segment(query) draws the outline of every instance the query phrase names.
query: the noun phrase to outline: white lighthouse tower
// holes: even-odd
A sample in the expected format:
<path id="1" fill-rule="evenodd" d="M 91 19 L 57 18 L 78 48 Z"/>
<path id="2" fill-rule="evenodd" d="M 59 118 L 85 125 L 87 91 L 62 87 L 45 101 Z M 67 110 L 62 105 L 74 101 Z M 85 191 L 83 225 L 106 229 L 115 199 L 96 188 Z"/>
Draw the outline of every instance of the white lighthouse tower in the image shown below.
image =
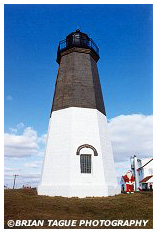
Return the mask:
<path id="1" fill-rule="evenodd" d="M 97 62 L 99 59 L 99 52 L 98 48 L 91 38 L 86 34 L 78 30 L 68 35 L 65 40 L 60 42 L 58 47 L 57 60 L 59 67 L 56 83 L 49 125 L 45 155 L 40 183 L 38 187 L 38 194 L 42 195 L 72 197 L 75 196 L 79 197 L 94 196 L 105 196 L 114 195 L 120 193 L 120 188 L 117 182 L 111 143 L 108 130 L 106 114 L 102 94 L 100 82 L 97 67 Z"/>

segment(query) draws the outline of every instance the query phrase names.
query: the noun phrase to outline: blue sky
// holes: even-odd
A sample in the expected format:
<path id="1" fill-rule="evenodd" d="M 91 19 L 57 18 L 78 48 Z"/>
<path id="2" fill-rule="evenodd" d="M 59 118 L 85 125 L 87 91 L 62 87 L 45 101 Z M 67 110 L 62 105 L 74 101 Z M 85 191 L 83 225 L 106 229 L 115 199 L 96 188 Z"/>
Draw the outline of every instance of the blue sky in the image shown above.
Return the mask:
<path id="1" fill-rule="evenodd" d="M 66 37 L 70 32 L 75 31 L 77 27 L 88 34 L 96 43 L 100 49 L 100 60 L 98 63 L 99 72 L 108 119 L 121 114 L 128 114 L 135 113 L 152 114 L 152 47 L 152 5 L 5 5 L 5 96 L 12 95 L 13 101 L 5 101 L 5 129 L 22 121 L 29 125 L 31 124 L 41 133 L 46 131 L 54 89 L 58 66 L 55 60 L 58 42 Z"/>
<path id="2" fill-rule="evenodd" d="M 15 5 L 8 4 L 4 8 L 4 38 L 5 42 L 4 47 L 5 51 L 4 60 L 5 64 L 4 68 L 5 78 L 5 94 L 4 98 L 5 104 L 5 133 L 16 136 L 24 134 L 24 130 L 29 128 L 32 134 L 37 131 L 37 138 L 41 142 L 47 132 L 49 118 L 57 73 L 58 65 L 55 60 L 59 41 L 63 39 L 70 33 L 78 28 L 89 35 L 99 47 L 100 51 L 100 59 L 98 63 L 99 72 L 107 115 L 108 119 L 112 119 L 121 115 L 138 115 L 148 116 L 153 114 L 153 10 L 153 6 L 148 4 L 142 5 L 124 5 L 120 4 L 116 5 L 107 5 L 109 4 L 100 5 Z M 26 164 L 30 162 L 38 164 L 43 158 L 35 157 L 27 155 L 22 157 L 22 161 Z M 8 165 L 13 166 L 12 157 L 7 160 Z M 41 145 L 42 151 L 45 145 Z M 21 161 L 17 163 L 21 166 Z M 15 165 L 12 169 L 16 169 Z"/>

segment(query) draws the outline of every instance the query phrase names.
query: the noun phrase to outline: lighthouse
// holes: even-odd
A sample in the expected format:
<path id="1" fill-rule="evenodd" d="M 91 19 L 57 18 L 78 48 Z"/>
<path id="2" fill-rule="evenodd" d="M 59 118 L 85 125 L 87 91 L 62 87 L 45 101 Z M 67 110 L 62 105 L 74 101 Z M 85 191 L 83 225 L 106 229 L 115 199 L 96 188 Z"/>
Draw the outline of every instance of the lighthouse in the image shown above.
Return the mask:
<path id="1" fill-rule="evenodd" d="M 112 149 L 107 123 L 106 113 L 102 93 L 97 66 L 99 58 L 99 49 L 92 39 L 86 34 L 81 32 L 79 29 L 67 36 L 65 40 L 60 41 L 57 53 L 57 62 L 59 66 L 50 116 L 49 123 L 44 161 L 38 192 L 39 195 L 71 197 L 106 196 L 119 194 L 120 190 L 117 181 Z"/>

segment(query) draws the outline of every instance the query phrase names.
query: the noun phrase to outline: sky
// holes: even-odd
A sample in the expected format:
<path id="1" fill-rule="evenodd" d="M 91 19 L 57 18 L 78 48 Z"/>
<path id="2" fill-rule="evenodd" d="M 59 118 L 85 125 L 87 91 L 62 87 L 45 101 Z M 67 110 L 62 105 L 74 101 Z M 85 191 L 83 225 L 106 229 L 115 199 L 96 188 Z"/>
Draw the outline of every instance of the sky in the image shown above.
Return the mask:
<path id="1" fill-rule="evenodd" d="M 17 187 L 24 185 L 36 186 L 40 177 L 42 165 L 49 119 L 58 67 L 56 60 L 57 48 L 60 40 L 63 40 L 69 34 L 79 28 L 83 32 L 87 33 L 94 41 L 100 49 L 100 59 L 98 62 L 98 67 L 110 132 L 114 155 L 117 176 L 120 177 L 130 166 L 130 156 L 136 154 L 139 158 L 152 157 L 153 103 L 153 6 L 148 4 L 131 4 L 125 5 L 121 4 L 87 5 L 28 5 L 6 4 L 4 7 L 4 77 L 5 133 L 4 137 L 5 141 L 5 185 L 11 187 L 13 183 L 13 175 L 18 173 L 17 182 Z"/>

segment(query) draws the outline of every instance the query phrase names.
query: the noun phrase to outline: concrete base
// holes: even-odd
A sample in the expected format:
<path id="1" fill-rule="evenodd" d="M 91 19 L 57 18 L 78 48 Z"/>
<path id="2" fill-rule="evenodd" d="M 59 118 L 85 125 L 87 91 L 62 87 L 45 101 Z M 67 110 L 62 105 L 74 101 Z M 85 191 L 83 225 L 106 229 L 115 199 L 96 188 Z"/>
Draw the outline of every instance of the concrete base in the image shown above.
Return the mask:
<path id="1" fill-rule="evenodd" d="M 49 128 L 47 140 L 47 145 L 40 184 L 38 188 L 38 194 L 41 195 L 58 196 L 71 197 L 75 196 L 79 197 L 94 196 L 108 196 L 118 194 L 120 193 L 120 186 L 118 186 L 116 177 L 111 144 L 107 127 L 107 120 L 105 115 L 95 109 L 72 107 L 52 112 L 49 124 Z M 80 154 L 91 154 L 91 173 L 81 173 L 80 168 Z M 81 145 L 89 145 L 92 147 L 80 147 Z M 96 148 L 97 156 L 94 152 L 92 148 Z M 77 152 L 79 147 L 81 148 L 78 155 Z"/>
<path id="2" fill-rule="evenodd" d="M 82 198 L 89 197 L 113 196 L 120 193 L 119 190 L 119 186 L 116 187 L 112 186 L 106 187 L 108 186 L 94 185 L 96 186 L 86 185 L 80 185 L 78 186 L 74 184 L 75 185 L 68 185 L 62 184 L 64 185 L 40 186 L 38 188 L 38 194 L 41 195 L 55 196 L 72 197 L 78 197 Z M 79 193 L 79 197 L 78 195 Z"/>

